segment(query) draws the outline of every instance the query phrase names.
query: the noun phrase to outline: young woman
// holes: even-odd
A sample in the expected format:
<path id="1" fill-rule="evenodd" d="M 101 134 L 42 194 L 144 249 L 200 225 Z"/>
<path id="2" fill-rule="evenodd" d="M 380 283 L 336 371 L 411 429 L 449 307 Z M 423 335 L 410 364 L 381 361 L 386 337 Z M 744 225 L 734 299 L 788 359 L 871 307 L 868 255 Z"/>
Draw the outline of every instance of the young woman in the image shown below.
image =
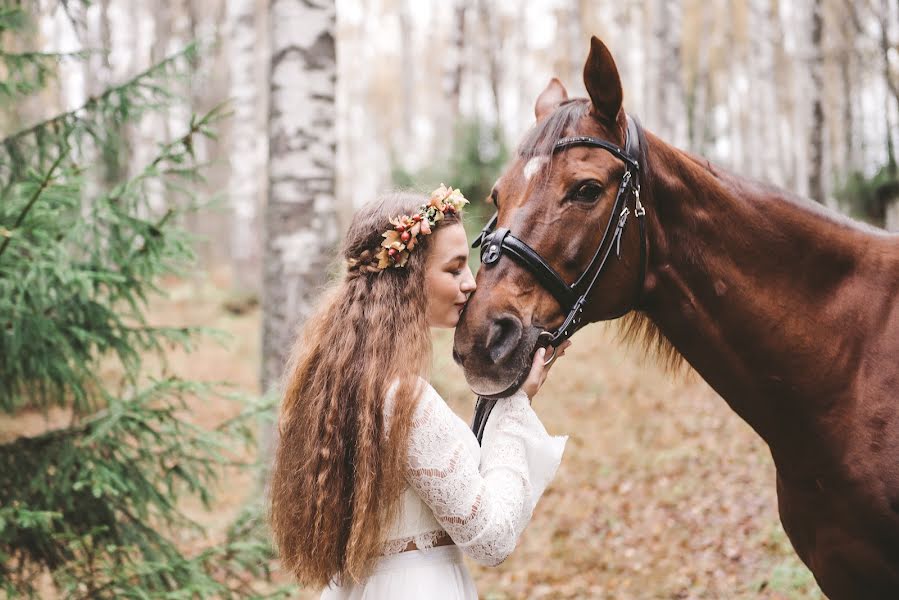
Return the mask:
<path id="1" fill-rule="evenodd" d="M 427 382 L 431 358 L 430 327 L 454 327 L 475 284 L 468 263 L 468 242 L 459 217 L 466 201 L 459 191 L 441 186 L 428 199 L 409 194 L 390 194 L 358 211 L 350 227 L 342 250 L 347 272 L 324 297 L 316 314 L 309 318 L 286 371 L 285 392 L 279 423 L 280 437 L 271 484 L 271 523 L 283 565 L 305 586 L 326 586 L 322 599 L 477 599 L 477 591 L 462 561 L 463 552 L 482 564 L 497 565 L 510 554 L 561 459 L 566 438 L 549 436 L 529 404 L 546 377 L 541 350 L 535 356 L 532 370 L 521 391 L 497 403 L 486 426 L 482 445 Z"/>

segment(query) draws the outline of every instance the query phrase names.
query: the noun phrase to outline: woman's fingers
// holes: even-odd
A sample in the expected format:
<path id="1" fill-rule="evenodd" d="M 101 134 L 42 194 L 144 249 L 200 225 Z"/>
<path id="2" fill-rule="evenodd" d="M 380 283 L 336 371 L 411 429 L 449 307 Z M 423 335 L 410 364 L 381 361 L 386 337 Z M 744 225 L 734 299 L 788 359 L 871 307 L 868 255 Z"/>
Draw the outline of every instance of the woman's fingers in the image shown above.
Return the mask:
<path id="1" fill-rule="evenodd" d="M 548 353 L 548 348 L 540 347 L 534 354 L 531 369 L 527 378 L 521 388 L 532 398 L 542 386 L 547 377 L 549 370 L 556 361 L 555 359 L 548 365 L 544 364 Z M 563 356 L 566 350 L 571 344 L 570 340 L 566 340 L 562 345 L 550 350 L 554 359 Z"/>
<path id="2" fill-rule="evenodd" d="M 555 363 L 556 359 L 560 358 L 565 355 L 565 351 L 571 344 L 571 340 L 567 340 L 559 346 L 554 349 L 553 360 L 546 368 L 547 372 Z"/>

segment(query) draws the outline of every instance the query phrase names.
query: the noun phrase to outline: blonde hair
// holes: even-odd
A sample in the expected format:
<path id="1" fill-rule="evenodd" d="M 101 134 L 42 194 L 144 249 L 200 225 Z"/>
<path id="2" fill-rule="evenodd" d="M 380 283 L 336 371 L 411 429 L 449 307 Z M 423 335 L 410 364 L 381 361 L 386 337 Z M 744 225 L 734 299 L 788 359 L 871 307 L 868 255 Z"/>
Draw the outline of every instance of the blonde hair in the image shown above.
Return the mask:
<path id="1" fill-rule="evenodd" d="M 392 193 L 358 210 L 347 232 L 342 253 L 349 269 L 322 299 L 296 342 L 286 374 L 279 426 L 280 437 L 271 482 L 271 525 L 283 565 L 304 585 L 325 586 L 333 578 L 361 580 L 370 573 L 374 561 L 382 552 L 388 525 L 396 516 L 405 482 L 404 471 L 411 418 L 431 361 L 431 342 L 426 316 L 427 298 L 423 283 L 430 236 L 423 236 L 404 268 L 377 269 L 375 256 L 391 216 L 414 213 L 427 199 L 416 194 Z M 388 438 L 384 417 L 385 397 L 396 381 Z M 448 215 L 440 227 L 460 220 L 454 215 Z"/>

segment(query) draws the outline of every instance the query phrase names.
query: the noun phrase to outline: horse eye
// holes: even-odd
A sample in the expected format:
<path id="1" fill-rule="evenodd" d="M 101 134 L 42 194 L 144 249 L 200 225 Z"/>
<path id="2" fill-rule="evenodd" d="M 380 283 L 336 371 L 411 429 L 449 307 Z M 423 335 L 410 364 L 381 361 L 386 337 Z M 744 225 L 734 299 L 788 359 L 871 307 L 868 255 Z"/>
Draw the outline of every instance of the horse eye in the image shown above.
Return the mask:
<path id="1" fill-rule="evenodd" d="M 596 182 L 586 182 L 579 185 L 574 191 L 572 195 L 572 199 L 579 202 L 591 203 L 596 201 L 604 188 Z"/>

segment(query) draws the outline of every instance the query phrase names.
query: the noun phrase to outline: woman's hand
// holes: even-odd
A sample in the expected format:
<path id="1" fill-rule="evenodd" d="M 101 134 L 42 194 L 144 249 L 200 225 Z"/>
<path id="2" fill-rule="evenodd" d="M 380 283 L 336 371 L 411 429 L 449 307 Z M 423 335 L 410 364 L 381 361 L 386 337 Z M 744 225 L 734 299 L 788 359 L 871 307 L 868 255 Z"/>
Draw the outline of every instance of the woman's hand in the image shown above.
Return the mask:
<path id="1" fill-rule="evenodd" d="M 557 359 L 562 357 L 567 349 L 571 344 L 571 340 L 567 340 L 555 350 L 556 359 L 548 366 L 544 366 L 546 348 L 539 348 L 535 354 L 530 372 L 521 389 L 528 395 L 529 399 L 533 400 L 534 397 L 542 386 L 550 369 Z"/>

